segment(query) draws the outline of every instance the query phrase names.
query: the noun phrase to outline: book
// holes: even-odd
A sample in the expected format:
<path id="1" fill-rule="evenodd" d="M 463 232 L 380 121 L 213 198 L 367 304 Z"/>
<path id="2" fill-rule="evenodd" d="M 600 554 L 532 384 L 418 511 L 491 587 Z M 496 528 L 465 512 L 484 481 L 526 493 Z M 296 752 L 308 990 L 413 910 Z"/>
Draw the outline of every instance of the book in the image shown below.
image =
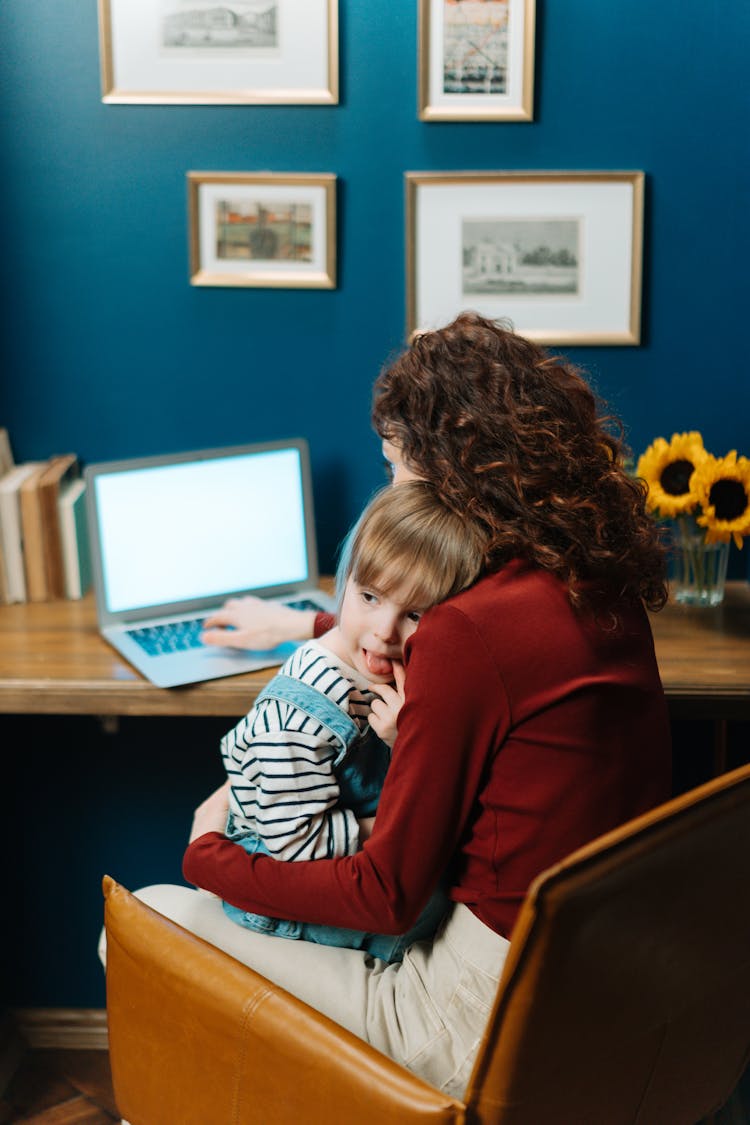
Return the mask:
<path id="1" fill-rule="evenodd" d="M 8 431 L 5 427 L 0 427 L 0 476 L 7 474 L 15 465 L 15 463 L 11 448 Z"/>
<path id="2" fill-rule="evenodd" d="M 85 496 L 85 481 L 80 477 L 65 486 L 61 491 L 58 500 L 59 519 L 65 579 L 65 596 L 70 599 L 80 599 L 90 586 L 92 577 Z"/>
<path id="3" fill-rule="evenodd" d="M 0 477 L 4 476 L 14 465 L 14 460 L 10 444 L 7 428 L 0 427 Z M 10 598 L 6 561 L 1 536 L 0 538 L 0 604 L 9 604 Z"/>
<path id="4" fill-rule="evenodd" d="M 13 602 L 23 602 L 27 600 L 24 558 L 22 525 L 20 507 L 20 489 L 23 482 L 30 476 L 42 468 L 43 463 L 35 462 L 27 462 L 14 467 L 0 479 L 0 532 L 8 586 L 8 601 Z"/>
<path id="5" fill-rule="evenodd" d="M 65 597 L 65 576 L 58 504 L 60 491 L 80 476 L 78 460 L 74 453 L 51 457 L 39 480 L 38 491 L 41 520 L 42 540 L 47 598 L 52 599 Z"/>
<path id="6" fill-rule="evenodd" d="M 35 602 L 47 600 L 47 587 L 42 524 L 42 515 L 39 488 L 40 481 L 50 462 L 44 462 L 22 481 L 19 491 L 24 565 L 27 600 Z"/>
<path id="7" fill-rule="evenodd" d="M 10 596 L 7 569 L 2 542 L 0 538 L 0 604 L 8 604 L 10 601 Z"/>

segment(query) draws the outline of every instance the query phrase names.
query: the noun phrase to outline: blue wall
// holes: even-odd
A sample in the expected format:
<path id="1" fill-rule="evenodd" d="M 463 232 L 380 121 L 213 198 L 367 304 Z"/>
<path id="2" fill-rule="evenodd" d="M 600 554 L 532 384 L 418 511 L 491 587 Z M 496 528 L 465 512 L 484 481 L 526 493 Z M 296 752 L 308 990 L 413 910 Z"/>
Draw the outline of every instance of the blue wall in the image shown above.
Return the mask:
<path id="1" fill-rule="evenodd" d="M 329 567 L 337 540 L 382 474 L 368 412 L 371 380 L 405 333 L 403 171 L 491 169 L 644 169 L 648 175 L 644 296 L 644 343 L 639 347 L 570 349 L 625 421 L 636 453 L 656 435 L 698 427 L 715 454 L 736 447 L 750 456 L 750 386 L 742 338 L 748 250 L 748 141 L 750 121 L 746 64 L 750 7 L 741 0 L 538 0 L 536 111 L 534 124 L 423 124 L 416 116 L 416 3 L 340 0 L 342 100 L 338 107 L 107 106 L 100 101 L 96 0 L 4 0 L 0 5 L 4 165 L 0 213 L 5 283 L 0 424 L 8 425 L 19 460 L 74 448 L 85 461 L 304 434 L 312 445 L 322 565 Z M 332 171 L 340 178 L 337 291 L 191 288 L 188 279 L 185 173 L 190 170 Z"/>

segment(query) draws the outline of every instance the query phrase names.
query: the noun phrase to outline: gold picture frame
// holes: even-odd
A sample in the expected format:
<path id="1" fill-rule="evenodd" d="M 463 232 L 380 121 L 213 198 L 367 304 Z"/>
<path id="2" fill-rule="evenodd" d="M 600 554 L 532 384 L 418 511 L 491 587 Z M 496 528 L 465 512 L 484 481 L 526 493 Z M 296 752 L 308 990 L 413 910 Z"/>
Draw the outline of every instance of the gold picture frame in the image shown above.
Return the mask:
<path id="1" fill-rule="evenodd" d="M 493 319 L 508 319 L 519 333 L 547 345 L 635 345 L 640 343 L 643 227 L 645 173 L 641 171 L 599 172 L 482 172 L 436 173 L 406 173 L 407 333 L 433 329 L 451 321 L 461 310 L 472 309 Z"/>
<path id="2" fill-rule="evenodd" d="M 338 104 L 338 0 L 232 0 L 220 5 L 204 0 L 164 0 L 160 5 L 151 0 L 98 0 L 102 101 L 106 103 L 167 104 Z"/>
<path id="3" fill-rule="evenodd" d="M 458 121 L 504 121 L 527 122 L 533 120 L 536 0 L 428 0 L 418 0 L 418 115 L 420 120 L 433 122 Z"/>
<path id="4" fill-rule="evenodd" d="M 190 281 L 193 286 L 277 288 L 336 288 L 336 176 L 332 174 L 288 174 L 191 171 L 187 173 L 189 225 Z"/>

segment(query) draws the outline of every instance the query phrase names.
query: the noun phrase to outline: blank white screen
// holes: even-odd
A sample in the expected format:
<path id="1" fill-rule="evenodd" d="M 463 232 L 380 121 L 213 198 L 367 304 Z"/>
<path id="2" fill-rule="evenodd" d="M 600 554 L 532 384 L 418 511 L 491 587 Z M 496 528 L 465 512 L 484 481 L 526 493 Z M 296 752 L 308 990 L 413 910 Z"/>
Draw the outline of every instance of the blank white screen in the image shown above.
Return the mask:
<path id="1" fill-rule="evenodd" d="M 99 521 L 105 600 L 109 612 L 119 612 L 307 580 L 304 505 L 299 451 L 292 448 L 192 462 L 111 472 L 95 479 L 95 495 Z"/>

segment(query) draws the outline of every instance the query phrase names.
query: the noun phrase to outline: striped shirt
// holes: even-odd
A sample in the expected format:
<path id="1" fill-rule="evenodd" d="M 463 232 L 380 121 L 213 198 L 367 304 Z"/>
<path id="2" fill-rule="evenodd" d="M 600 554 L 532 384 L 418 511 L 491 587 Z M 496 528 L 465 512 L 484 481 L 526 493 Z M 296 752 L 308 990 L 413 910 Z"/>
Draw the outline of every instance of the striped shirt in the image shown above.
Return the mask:
<path id="1" fill-rule="evenodd" d="M 229 805 L 236 827 L 258 835 L 272 856 L 286 860 L 306 860 L 354 854 L 359 846 L 359 825 L 352 811 L 338 806 L 339 788 L 334 765 L 340 746 L 325 726 L 292 704 L 264 698 L 221 741 L 222 758 L 231 784 Z M 305 683 L 325 695 L 353 719 L 363 733 L 367 727 L 373 693 L 368 684 L 355 670 L 340 662 L 323 644 L 313 641 L 298 648 L 281 670 L 284 674 Z"/>

